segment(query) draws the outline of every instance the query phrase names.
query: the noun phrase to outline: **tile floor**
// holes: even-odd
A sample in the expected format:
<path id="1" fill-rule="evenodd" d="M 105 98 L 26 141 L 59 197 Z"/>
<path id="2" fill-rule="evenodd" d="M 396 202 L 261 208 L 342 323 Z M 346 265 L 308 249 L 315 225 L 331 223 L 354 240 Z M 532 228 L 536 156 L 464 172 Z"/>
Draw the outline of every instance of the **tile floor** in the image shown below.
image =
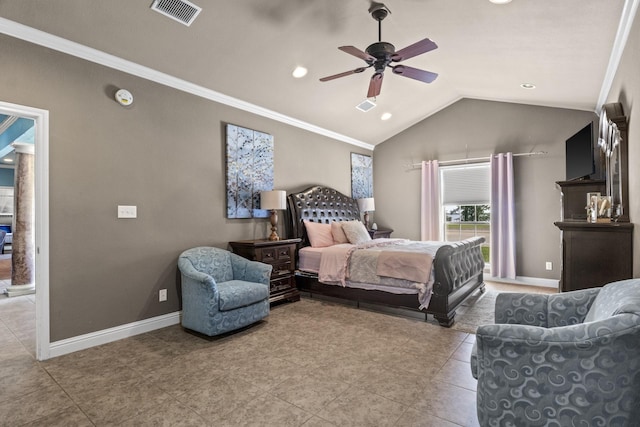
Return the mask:
<path id="1" fill-rule="evenodd" d="M 355 426 L 477 426 L 475 392 L 476 384 L 470 373 L 469 358 L 475 335 L 444 328 L 430 322 L 364 310 L 320 300 L 303 298 L 300 302 L 275 306 L 266 320 L 240 332 L 212 340 L 203 339 L 174 326 L 41 362 L 35 361 L 35 297 L 31 295 L 13 298 L 0 297 L 0 426 L 89 426 L 114 425 L 137 426 Z"/>

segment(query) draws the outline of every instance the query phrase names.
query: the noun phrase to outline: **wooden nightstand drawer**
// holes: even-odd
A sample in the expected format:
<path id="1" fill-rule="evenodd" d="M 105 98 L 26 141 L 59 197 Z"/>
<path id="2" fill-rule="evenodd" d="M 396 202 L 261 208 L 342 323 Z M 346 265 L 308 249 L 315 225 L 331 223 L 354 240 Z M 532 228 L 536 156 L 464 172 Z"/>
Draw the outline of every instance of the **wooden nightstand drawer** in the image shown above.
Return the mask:
<path id="1" fill-rule="evenodd" d="M 290 275 L 294 272 L 293 265 L 291 262 L 279 263 L 281 262 L 278 263 L 273 265 L 273 268 L 271 278 L 286 275 Z"/>
<path id="2" fill-rule="evenodd" d="M 300 299 L 300 294 L 296 287 L 294 276 L 296 251 L 297 245 L 302 239 L 288 239 L 279 241 L 257 240 L 237 241 L 229 243 L 234 253 L 251 260 L 262 262 L 273 266 L 270 281 L 270 302 L 282 300 L 296 301 Z"/>
<path id="3" fill-rule="evenodd" d="M 287 277 L 278 279 L 272 279 L 270 283 L 270 293 L 273 294 L 279 292 L 287 291 L 291 289 L 293 279 L 292 275 Z"/>

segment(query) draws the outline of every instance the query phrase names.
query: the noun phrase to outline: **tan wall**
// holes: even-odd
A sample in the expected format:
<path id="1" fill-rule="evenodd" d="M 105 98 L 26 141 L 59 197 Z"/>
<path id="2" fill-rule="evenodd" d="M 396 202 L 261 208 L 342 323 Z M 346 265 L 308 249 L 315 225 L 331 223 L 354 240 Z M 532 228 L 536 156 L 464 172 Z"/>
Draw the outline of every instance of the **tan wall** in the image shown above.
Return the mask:
<path id="1" fill-rule="evenodd" d="M 596 117 L 590 112 L 468 99 L 464 99 L 428 118 L 376 147 L 374 154 L 374 190 L 376 201 L 375 218 L 379 226 L 386 226 L 395 230 L 393 236 L 420 239 L 420 169 L 407 170 L 405 165 L 431 159 L 446 160 L 481 157 L 500 152 L 514 152 L 547 151 L 545 156 L 514 159 L 514 172 L 516 202 L 517 276 L 560 279 L 561 252 L 560 232 L 552 223 L 560 219 L 560 193 L 554 182 L 565 179 L 565 140 Z M 545 271 L 545 261 L 553 262 L 553 271 Z"/>
<path id="2" fill-rule="evenodd" d="M 607 102 L 622 102 L 624 112 L 628 119 L 628 143 L 629 165 L 629 190 L 630 220 L 637 225 L 640 221 L 640 171 L 637 166 L 640 162 L 640 19 L 637 15 L 631 29 L 627 43 L 611 89 L 607 98 Z M 634 232 L 634 252 L 637 261 L 640 252 L 640 229 L 636 226 Z M 640 277 L 640 262 L 636 261 L 634 265 L 634 277 Z"/>
<path id="3" fill-rule="evenodd" d="M 55 341 L 128 323 L 179 310 L 176 261 L 181 250 L 198 245 L 226 247 L 229 240 L 260 238 L 267 236 L 267 220 L 231 220 L 225 218 L 225 192 L 224 123 L 231 123 L 270 133 L 275 138 L 274 172 L 276 189 L 299 190 L 316 183 L 330 185 L 350 195 L 350 152 L 371 153 L 365 150 L 274 121 L 190 95 L 126 74 L 4 36 L 0 36 L 0 56 L 2 60 L 0 100 L 50 110 L 50 276 L 51 340 Z M 124 109 L 113 100 L 114 91 L 122 86 L 134 93 L 135 103 Z M 118 204 L 138 206 L 138 219 L 116 219 Z M 162 288 L 168 288 L 168 302 L 158 303 L 158 291 Z"/>

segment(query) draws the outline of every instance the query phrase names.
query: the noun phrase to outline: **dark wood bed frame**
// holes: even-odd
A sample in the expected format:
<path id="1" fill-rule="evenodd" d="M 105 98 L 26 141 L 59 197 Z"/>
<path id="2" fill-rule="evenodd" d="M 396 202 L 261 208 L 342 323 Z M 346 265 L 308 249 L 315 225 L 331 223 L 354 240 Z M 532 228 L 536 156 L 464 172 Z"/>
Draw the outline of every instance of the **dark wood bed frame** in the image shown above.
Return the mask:
<path id="1" fill-rule="evenodd" d="M 463 241 L 446 244 L 438 250 L 434 259 L 435 279 L 432 296 L 427 310 L 419 310 L 419 302 L 416 294 L 394 294 L 382 291 L 358 289 L 319 283 L 317 275 L 296 270 L 296 285 L 301 291 L 365 303 L 378 304 L 398 308 L 420 311 L 426 314 L 432 314 L 441 326 L 450 327 L 454 322 L 456 308 L 477 289 L 484 291 L 483 273 L 484 263 L 480 246 L 486 240 L 482 237 L 475 237 Z M 290 194 L 287 199 L 288 209 L 287 218 L 291 224 L 289 234 L 302 239 L 301 247 L 309 246 L 303 220 L 326 223 L 333 221 L 360 220 L 360 214 L 357 203 L 354 199 L 330 188 L 319 186 L 313 186 L 301 192 Z"/>

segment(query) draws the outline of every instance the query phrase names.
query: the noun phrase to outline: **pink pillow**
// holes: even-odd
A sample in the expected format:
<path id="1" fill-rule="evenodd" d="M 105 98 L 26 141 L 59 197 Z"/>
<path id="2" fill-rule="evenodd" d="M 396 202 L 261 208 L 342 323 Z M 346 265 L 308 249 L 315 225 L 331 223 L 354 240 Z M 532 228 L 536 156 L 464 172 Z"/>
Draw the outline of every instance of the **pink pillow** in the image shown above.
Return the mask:
<path id="1" fill-rule="evenodd" d="M 318 223 L 304 220 L 304 222 L 307 233 L 310 243 L 312 247 L 326 247 L 331 246 L 335 244 L 331 230 L 331 225 L 329 224 Z"/>
<path id="2" fill-rule="evenodd" d="M 334 242 L 337 244 L 349 243 L 349 241 L 343 230 L 342 226 L 342 222 L 333 221 L 332 223 L 331 221 L 331 230 Z"/>

